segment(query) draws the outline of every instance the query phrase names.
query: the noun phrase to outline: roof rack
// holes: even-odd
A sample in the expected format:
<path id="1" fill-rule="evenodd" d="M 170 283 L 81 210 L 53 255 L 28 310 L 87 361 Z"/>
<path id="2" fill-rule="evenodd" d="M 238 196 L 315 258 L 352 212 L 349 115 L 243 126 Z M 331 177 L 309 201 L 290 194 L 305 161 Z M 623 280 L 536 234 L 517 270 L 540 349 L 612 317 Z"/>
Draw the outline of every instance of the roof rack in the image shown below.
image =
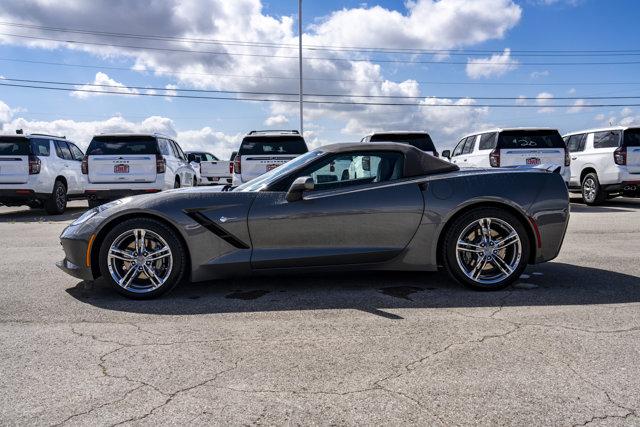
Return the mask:
<path id="1" fill-rule="evenodd" d="M 44 136 L 58 138 L 62 139 L 66 139 L 66 136 L 60 136 L 51 134 L 41 133 L 31 133 L 28 135 L 35 136 Z"/>
<path id="2" fill-rule="evenodd" d="M 298 135 L 300 134 L 298 130 L 292 129 L 294 130 L 253 130 L 248 133 L 248 135 L 267 134 L 273 133 L 284 134 L 294 134 Z"/>

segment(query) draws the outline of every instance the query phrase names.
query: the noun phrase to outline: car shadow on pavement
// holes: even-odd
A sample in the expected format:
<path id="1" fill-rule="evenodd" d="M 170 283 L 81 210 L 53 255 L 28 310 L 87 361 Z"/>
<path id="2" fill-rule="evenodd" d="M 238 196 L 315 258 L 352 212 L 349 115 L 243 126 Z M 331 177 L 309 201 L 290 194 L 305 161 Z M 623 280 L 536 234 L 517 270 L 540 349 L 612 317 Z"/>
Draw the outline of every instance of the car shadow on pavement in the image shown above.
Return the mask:
<path id="1" fill-rule="evenodd" d="M 335 309 L 356 309 L 391 319 L 402 320 L 401 316 L 385 311 L 406 308 L 444 308 L 520 306 L 614 304 L 640 302 L 640 277 L 605 270 L 554 262 L 529 267 L 516 285 L 503 291 L 483 292 L 469 290 L 453 282 L 443 273 L 389 272 L 372 272 L 329 274 L 306 276 L 273 276 L 226 280 L 180 285 L 170 294 L 158 299 L 145 301 L 130 300 L 117 294 L 102 281 L 81 282 L 66 291 L 81 302 L 100 308 L 126 312 L 165 315 L 189 315 L 223 313 Z"/>
<path id="2" fill-rule="evenodd" d="M 77 218 L 88 209 L 85 205 L 84 207 L 68 207 L 64 213 L 60 215 L 50 215 L 45 212 L 44 209 L 14 208 L 16 210 L 6 210 L 11 208 L 3 208 L 0 212 L 0 223 L 21 223 L 44 222 L 58 222 L 71 221 Z"/>
<path id="3" fill-rule="evenodd" d="M 603 204 L 595 206 L 589 206 L 583 203 L 580 198 L 571 198 L 570 211 L 576 213 L 598 213 L 621 212 L 634 212 L 640 209 L 640 198 L 617 198 L 606 201 Z"/>

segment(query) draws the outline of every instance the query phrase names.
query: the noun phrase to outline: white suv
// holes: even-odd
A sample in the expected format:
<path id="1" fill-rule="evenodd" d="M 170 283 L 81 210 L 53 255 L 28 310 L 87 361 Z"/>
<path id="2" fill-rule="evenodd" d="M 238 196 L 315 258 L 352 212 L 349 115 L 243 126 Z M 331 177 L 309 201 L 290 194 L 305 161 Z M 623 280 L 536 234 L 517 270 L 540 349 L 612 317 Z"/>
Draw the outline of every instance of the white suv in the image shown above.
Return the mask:
<path id="1" fill-rule="evenodd" d="M 388 132 L 379 132 L 370 134 L 361 139 L 361 142 L 367 143 L 376 142 L 393 142 L 407 144 L 426 152 L 438 157 L 438 153 L 430 136 L 427 132 L 421 131 L 390 131 Z"/>
<path id="2" fill-rule="evenodd" d="M 86 175 L 88 181 L 85 192 L 88 198 L 90 206 L 96 206 L 107 201 L 136 194 L 151 193 L 169 189 L 196 185 L 196 175 L 179 145 L 172 138 L 157 134 L 103 134 L 94 136 L 87 149 L 87 153 L 82 162 L 82 173 Z"/>
<path id="3" fill-rule="evenodd" d="M 48 214 L 61 214 L 65 211 L 68 199 L 84 197 L 85 184 L 81 171 L 81 163 L 84 155 L 76 145 L 63 137 L 41 134 L 34 134 L 24 135 L 20 133 L 15 135 L 0 136 L 0 205 L 13 206 L 26 205 L 33 208 L 43 207 Z"/>
<path id="4" fill-rule="evenodd" d="M 584 202 L 590 205 L 598 204 L 609 198 L 622 195 L 640 197 L 640 128 L 622 127 L 610 127 L 569 133 L 564 138 L 571 155 L 571 167 L 570 190 L 581 191 Z"/>
<path id="5" fill-rule="evenodd" d="M 234 158 L 234 166 L 232 183 L 234 187 L 251 180 L 309 151 L 304 139 L 297 130 L 282 131 L 278 130 L 267 130 L 265 131 L 250 131 L 243 139 L 237 154 Z"/>
<path id="6" fill-rule="evenodd" d="M 476 133 L 463 137 L 452 152 L 445 149 L 441 155 L 461 167 L 497 167 L 526 165 L 533 166 L 541 164 L 555 164 L 561 166 L 561 174 L 567 184 L 569 182 L 570 170 L 570 160 L 569 153 L 562 138 L 556 129 L 540 128 L 500 128 Z"/>

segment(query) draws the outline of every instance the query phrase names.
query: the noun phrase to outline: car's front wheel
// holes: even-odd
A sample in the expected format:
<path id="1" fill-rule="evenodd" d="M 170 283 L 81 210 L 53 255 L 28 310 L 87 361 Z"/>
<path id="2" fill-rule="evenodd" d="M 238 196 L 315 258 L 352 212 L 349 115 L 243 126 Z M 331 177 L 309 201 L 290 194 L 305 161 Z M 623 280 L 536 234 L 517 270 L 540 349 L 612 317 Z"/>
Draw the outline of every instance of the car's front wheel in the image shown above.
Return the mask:
<path id="1" fill-rule="evenodd" d="M 186 253 L 182 243 L 174 231 L 160 221 L 145 218 L 127 220 L 116 226 L 107 234 L 100 247 L 99 258 L 99 265 L 102 276 L 107 280 L 116 291 L 128 297 L 138 299 L 146 299 L 156 297 L 171 290 L 182 280 L 186 263 Z"/>
<path id="2" fill-rule="evenodd" d="M 529 238 L 522 222 L 508 211 L 497 208 L 479 208 L 470 211 L 454 220 L 445 237 L 443 258 L 447 271 L 457 281 L 469 287 L 479 290 L 495 290 L 504 288 L 515 281 L 522 273 L 526 267 L 529 257 Z"/>

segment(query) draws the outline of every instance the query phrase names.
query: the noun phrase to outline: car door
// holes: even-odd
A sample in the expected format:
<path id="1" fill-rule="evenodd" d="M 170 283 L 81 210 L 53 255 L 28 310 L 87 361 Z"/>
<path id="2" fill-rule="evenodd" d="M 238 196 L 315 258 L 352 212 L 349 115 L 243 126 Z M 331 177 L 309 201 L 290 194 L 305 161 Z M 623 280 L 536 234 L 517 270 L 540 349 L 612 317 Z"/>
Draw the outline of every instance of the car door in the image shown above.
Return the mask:
<path id="1" fill-rule="evenodd" d="M 567 137 L 566 144 L 571 156 L 570 171 L 570 179 L 569 184 L 573 187 L 581 186 L 580 179 L 581 172 L 584 168 L 585 164 L 585 158 L 581 153 L 584 151 L 587 137 L 587 134 L 577 134 Z"/>
<path id="2" fill-rule="evenodd" d="M 475 167 L 474 160 L 474 152 L 476 145 L 477 134 L 466 138 L 465 144 L 461 156 L 462 162 L 459 166 L 466 167 Z"/>
<path id="3" fill-rule="evenodd" d="M 424 208 L 423 196 L 418 184 L 400 179 L 403 154 L 392 152 L 357 153 L 337 154 L 319 160 L 288 178 L 279 190 L 259 192 L 250 210 L 248 222 L 253 249 L 251 264 L 253 269 L 276 268 L 287 268 L 370 263 L 386 261 L 400 254 L 410 241 L 419 226 Z M 315 190 L 305 192 L 303 199 L 291 203 L 286 200 L 286 190 L 293 179 L 301 176 L 311 176 L 314 180 Z"/>
<path id="4" fill-rule="evenodd" d="M 64 176 L 67 181 L 67 192 L 70 194 L 76 194 L 82 191 L 80 183 L 81 175 L 80 167 L 79 167 L 74 159 L 69 146 L 66 141 L 60 140 L 54 140 L 54 145 L 55 143 L 57 157 L 59 158 L 60 171 L 58 173 L 63 176 Z"/>
<path id="5" fill-rule="evenodd" d="M 468 138 L 462 138 L 456 146 L 452 153 L 451 162 L 460 166 L 463 166 L 463 158 L 461 157 L 464 146 L 467 139 Z"/>
<path id="6" fill-rule="evenodd" d="M 74 143 L 67 141 L 68 145 L 70 149 L 73 160 L 71 163 L 70 168 L 77 177 L 78 186 L 77 191 L 72 192 L 75 194 L 79 194 L 84 193 L 85 188 L 86 184 L 86 176 L 82 174 L 82 169 L 81 167 L 84 154 Z"/>
<path id="7" fill-rule="evenodd" d="M 186 156 L 178 144 L 174 141 L 170 139 L 170 143 L 173 149 L 175 157 L 176 167 L 176 172 L 180 178 L 181 186 L 183 187 L 192 186 L 195 173 L 194 172 L 189 165 L 188 160 Z"/>

